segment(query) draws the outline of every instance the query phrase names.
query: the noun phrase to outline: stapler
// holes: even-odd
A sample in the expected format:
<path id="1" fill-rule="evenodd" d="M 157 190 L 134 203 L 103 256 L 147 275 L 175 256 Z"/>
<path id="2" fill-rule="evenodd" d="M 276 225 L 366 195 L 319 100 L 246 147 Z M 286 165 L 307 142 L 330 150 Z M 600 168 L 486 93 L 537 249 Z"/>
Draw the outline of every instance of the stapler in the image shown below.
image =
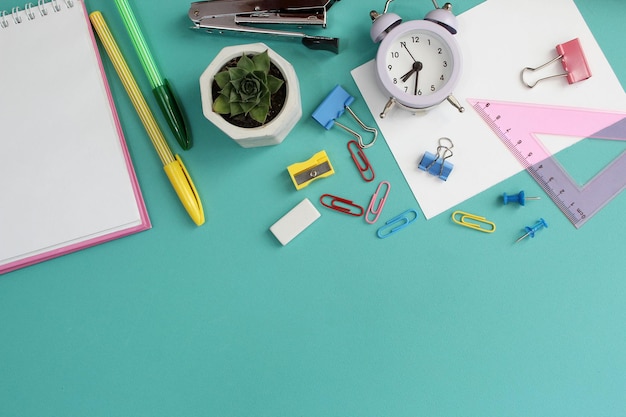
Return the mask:
<path id="1" fill-rule="evenodd" d="M 339 38 L 317 36 L 311 36 L 301 32 L 280 30 L 270 28 L 271 25 L 291 25 L 301 28 L 307 26 L 317 26 L 326 27 L 327 10 L 338 0 L 206 0 L 191 3 L 188 15 L 194 24 L 193 29 L 204 29 L 211 33 L 233 32 L 272 35 L 301 39 L 303 45 L 311 49 L 331 51 L 338 54 Z"/>

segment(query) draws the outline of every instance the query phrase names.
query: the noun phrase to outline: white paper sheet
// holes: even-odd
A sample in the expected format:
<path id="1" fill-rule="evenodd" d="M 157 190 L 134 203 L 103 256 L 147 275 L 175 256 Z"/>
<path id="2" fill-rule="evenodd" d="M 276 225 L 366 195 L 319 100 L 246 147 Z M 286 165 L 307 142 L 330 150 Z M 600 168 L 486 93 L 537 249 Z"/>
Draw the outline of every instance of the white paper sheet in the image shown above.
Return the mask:
<path id="1" fill-rule="evenodd" d="M 572 0 L 554 0 L 547 2 L 540 0 L 488 0 L 459 16 L 459 32 L 456 36 L 463 54 L 463 66 L 461 79 L 453 94 L 466 109 L 462 114 L 446 102 L 426 112 L 413 114 L 399 108 L 392 109 L 384 119 L 378 117 L 388 99 L 376 83 L 374 60 L 353 69 L 352 75 L 422 210 L 426 218 L 431 218 L 521 171 L 522 167 L 468 103 L 467 99 L 484 99 L 626 111 L 626 97 L 622 87 L 580 13 Z M 523 85 L 520 79 L 521 68 L 538 66 L 556 57 L 556 45 L 579 37 L 593 76 L 587 80 L 570 85 L 564 77 L 544 81 L 531 89 Z M 454 143 L 454 156 L 447 161 L 455 164 L 447 182 L 416 168 L 425 150 L 435 154 L 439 137 L 449 137 Z M 551 137 L 542 139 L 550 152 L 555 153 L 584 138 Z M 541 74 L 550 75 L 564 72 L 559 61 L 543 69 Z"/>

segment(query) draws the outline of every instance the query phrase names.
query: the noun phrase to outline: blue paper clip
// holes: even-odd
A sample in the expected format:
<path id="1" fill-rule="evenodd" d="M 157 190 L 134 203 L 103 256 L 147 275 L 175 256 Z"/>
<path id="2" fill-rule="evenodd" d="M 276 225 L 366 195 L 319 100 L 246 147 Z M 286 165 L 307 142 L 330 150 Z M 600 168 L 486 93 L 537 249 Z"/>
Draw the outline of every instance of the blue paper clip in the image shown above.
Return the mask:
<path id="1" fill-rule="evenodd" d="M 324 206 L 328 208 L 332 209 L 341 213 L 348 214 L 354 216 L 359 217 L 364 214 L 364 209 L 360 206 L 349 200 L 329 194 L 323 194 L 320 198 L 320 203 Z M 326 200 L 330 200 L 330 202 L 326 202 Z"/>
<path id="2" fill-rule="evenodd" d="M 374 224 L 378 219 L 381 213 L 385 203 L 391 187 L 389 182 L 383 180 L 378 186 L 376 191 L 372 196 L 366 213 L 365 214 L 365 218 L 366 222 L 370 224 Z M 383 185 L 386 185 L 386 189 L 384 195 L 377 201 Z M 374 219 L 370 219 L 370 214 L 374 215 Z"/>
<path id="3" fill-rule="evenodd" d="M 349 141 L 347 146 L 350 154 L 360 174 L 364 181 L 369 182 L 373 181 L 375 177 L 374 171 L 362 148 L 358 144 L 355 140 Z"/>
<path id="4" fill-rule="evenodd" d="M 452 149 L 453 147 L 452 141 L 448 138 L 443 137 L 438 140 L 439 145 L 437 148 L 436 155 L 429 152 L 425 152 L 418 166 L 419 169 L 426 171 L 433 175 L 437 176 L 444 181 L 446 181 L 453 168 L 453 164 L 445 160 L 449 158 L 453 155 Z M 450 146 L 444 145 L 443 142 L 448 142 Z"/>
<path id="5" fill-rule="evenodd" d="M 414 222 L 418 217 L 418 212 L 414 209 L 409 209 L 393 218 L 385 223 L 385 225 L 378 229 L 377 234 L 378 238 L 385 238 L 390 236 L 401 230 Z M 414 213 L 414 217 L 411 220 L 410 215 Z"/>
<path id="6" fill-rule="evenodd" d="M 360 148 L 367 148 L 373 145 L 377 138 L 378 133 L 377 129 L 365 125 L 348 106 L 354 101 L 354 97 L 349 94 L 338 84 L 315 110 L 311 116 L 326 129 L 331 129 L 335 124 L 354 136 L 358 141 Z M 361 135 L 344 125 L 335 120 L 343 115 L 346 110 L 364 130 L 373 134 L 373 138 L 369 144 L 364 143 Z"/>

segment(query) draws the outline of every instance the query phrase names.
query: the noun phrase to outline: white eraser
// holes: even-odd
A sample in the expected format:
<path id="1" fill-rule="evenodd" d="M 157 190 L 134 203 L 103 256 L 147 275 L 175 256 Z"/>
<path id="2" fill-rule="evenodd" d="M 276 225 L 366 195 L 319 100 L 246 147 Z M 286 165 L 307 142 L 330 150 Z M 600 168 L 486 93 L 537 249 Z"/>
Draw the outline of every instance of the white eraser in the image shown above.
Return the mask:
<path id="1" fill-rule="evenodd" d="M 288 243 L 316 220 L 320 217 L 320 213 L 309 200 L 306 198 L 297 205 L 270 227 L 270 230 L 280 242 L 283 246 Z"/>

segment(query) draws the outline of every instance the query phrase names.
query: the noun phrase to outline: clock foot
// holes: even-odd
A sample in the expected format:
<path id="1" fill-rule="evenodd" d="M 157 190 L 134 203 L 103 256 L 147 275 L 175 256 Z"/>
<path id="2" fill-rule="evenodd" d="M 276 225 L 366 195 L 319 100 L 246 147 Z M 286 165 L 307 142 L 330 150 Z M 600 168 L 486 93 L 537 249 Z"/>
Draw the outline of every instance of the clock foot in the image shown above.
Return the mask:
<path id="1" fill-rule="evenodd" d="M 465 111 L 465 108 L 461 106 L 461 105 L 456 98 L 452 95 L 451 95 L 447 97 L 447 101 L 451 104 L 456 108 L 457 108 L 460 113 L 461 111 L 461 113 Z"/>
<path id="2" fill-rule="evenodd" d="M 386 115 L 390 109 L 394 106 L 396 102 L 395 98 L 390 98 L 388 102 L 386 104 L 383 110 L 379 115 L 380 119 L 385 118 Z"/>

